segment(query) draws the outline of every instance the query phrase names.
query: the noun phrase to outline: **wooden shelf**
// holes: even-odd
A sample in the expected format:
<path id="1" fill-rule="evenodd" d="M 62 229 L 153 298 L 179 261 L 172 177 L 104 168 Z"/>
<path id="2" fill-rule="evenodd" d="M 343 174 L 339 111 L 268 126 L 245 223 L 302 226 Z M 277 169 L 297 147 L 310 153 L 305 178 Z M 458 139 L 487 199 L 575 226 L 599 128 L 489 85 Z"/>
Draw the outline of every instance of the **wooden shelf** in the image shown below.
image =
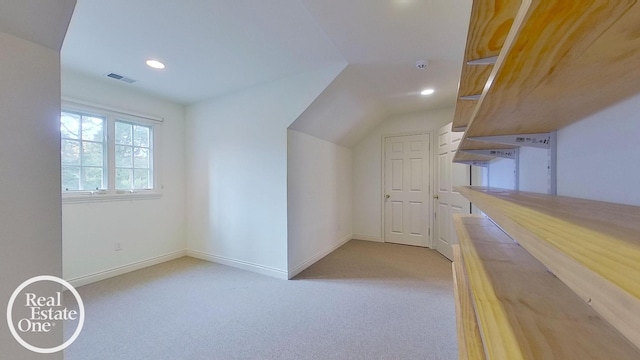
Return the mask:
<path id="1" fill-rule="evenodd" d="M 640 92 L 640 66 L 640 38 L 637 25 L 640 18 L 640 3 L 633 0 L 609 1 L 604 0 L 584 1 L 552 1 L 534 0 L 530 2 L 508 1 L 509 6 L 518 5 L 519 9 L 503 45 L 498 58 L 485 84 L 482 95 L 472 111 L 461 105 L 455 116 L 468 117 L 464 119 L 454 118 L 454 129 L 467 124 L 466 131 L 459 149 L 475 149 L 477 145 L 469 141 L 467 137 L 541 133 L 557 130 Z M 488 21 L 484 18 L 475 19 L 472 11 L 470 30 L 481 27 L 482 23 L 474 25 L 475 21 Z M 490 37 L 485 35 L 483 39 L 468 41 L 466 46 L 489 41 Z M 479 79 L 461 79 L 460 84 L 476 84 Z M 487 6 L 485 0 L 476 1 L 473 7 Z M 466 94 L 466 89 L 461 86 L 458 94 Z M 465 58 L 475 50 L 467 48 Z"/>
<path id="2" fill-rule="evenodd" d="M 456 313 L 458 341 L 458 345 L 459 360 L 485 360 L 484 349 L 481 337 L 473 306 L 473 302 L 462 257 L 460 250 L 459 245 L 452 245 L 454 261 L 452 264 L 454 287 L 454 292 L 456 299 Z"/>
<path id="3" fill-rule="evenodd" d="M 640 359 L 640 352 L 578 296 L 525 250 L 511 239 L 487 218 L 474 216 L 456 216 L 454 221 L 458 232 L 462 254 L 475 311 L 483 341 L 485 354 L 488 359 Z"/>
<path id="4" fill-rule="evenodd" d="M 574 291 L 586 301 L 603 317 L 640 349 L 640 207 L 548 195 L 480 187 L 456 187 L 458 191 L 491 218 L 505 231 Z"/>
<path id="5" fill-rule="evenodd" d="M 468 65 L 466 62 L 494 57 L 499 55 L 520 5 L 521 1 L 510 1 L 482 0 L 473 3 L 464 60 L 459 87 L 458 97 L 481 94 L 492 71 L 494 65 Z M 458 100 L 456 107 L 453 123 L 453 131 L 464 131 L 477 105 L 477 101 L 469 100 Z"/>

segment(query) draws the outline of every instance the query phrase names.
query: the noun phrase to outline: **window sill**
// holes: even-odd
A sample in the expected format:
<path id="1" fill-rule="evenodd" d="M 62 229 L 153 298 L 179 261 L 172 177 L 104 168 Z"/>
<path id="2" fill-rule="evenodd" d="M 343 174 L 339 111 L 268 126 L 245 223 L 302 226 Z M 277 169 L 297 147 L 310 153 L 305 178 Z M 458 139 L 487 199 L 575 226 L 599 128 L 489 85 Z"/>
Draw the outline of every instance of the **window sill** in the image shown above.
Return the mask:
<path id="1" fill-rule="evenodd" d="M 158 191 L 139 191 L 137 192 L 108 193 L 104 192 L 86 192 L 70 194 L 66 193 L 62 193 L 62 204 L 84 203 L 103 202 L 147 200 L 158 199 L 162 197 L 162 193 Z"/>

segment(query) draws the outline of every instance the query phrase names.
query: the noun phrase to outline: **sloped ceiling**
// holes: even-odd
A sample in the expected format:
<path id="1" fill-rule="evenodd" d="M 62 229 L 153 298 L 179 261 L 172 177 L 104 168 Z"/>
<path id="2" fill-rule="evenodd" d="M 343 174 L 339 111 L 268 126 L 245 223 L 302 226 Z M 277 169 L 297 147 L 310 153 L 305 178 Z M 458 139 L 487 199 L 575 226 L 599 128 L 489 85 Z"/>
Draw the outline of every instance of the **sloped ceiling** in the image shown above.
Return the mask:
<path id="1" fill-rule="evenodd" d="M 115 81 L 104 77 L 106 73 L 114 72 L 138 80 L 129 86 L 187 105 L 280 79 L 338 64 L 349 64 L 341 74 L 294 124 L 292 128 L 350 147 L 364 133 L 389 116 L 454 106 L 472 0 L 187 0 L 183 1 L 115 0 L 105 1 L 79 0 L 62 51 L 62 66 L 105 81 Z M 162 70 L 149 69 L 143 62 L 149 58 L 158 58 L 168 66 Z M 423 58 L 430 65 L 424 70 L 418 70 L 414 64 Z M 423 98 L 419 93 L 424 88 L 436 89 L 433 95 Z"/>
<path id="2" fill-rule="evenodd" d="M 386 114 L 381 105 L 372 100 L 369 94 L 370 88 L 361 79 L 357 67 L 349 64 L 338 76 L 289 128 L 298 131 L 347 147 L 351 147 L 356 144 L 361 137 L 382 121 Z"/>
<path id="3" fill-rule="evenodd" d="M 0 31 L 41 45 L 60 52 L 60 50 L 77 0 L 51 0 L 47 1 L 35 0 L 16 0 L 12 1 L 0 1 Z"/>

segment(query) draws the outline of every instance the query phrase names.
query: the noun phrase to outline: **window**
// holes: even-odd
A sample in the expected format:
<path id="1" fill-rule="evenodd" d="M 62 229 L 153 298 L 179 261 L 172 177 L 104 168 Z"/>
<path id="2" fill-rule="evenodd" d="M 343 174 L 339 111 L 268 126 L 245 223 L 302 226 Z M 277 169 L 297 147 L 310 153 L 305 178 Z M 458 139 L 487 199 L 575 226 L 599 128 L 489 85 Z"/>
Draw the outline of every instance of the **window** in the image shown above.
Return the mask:
<path id="1" fill-rule="evenodd" d="M 151 144 L 152 127 L 121 121 L 116 121 L 115 124 L 115 179 L 115 188 L 120 190 L 135 189 L 148 189 L 153 188 L 151 160 L 152 151 Z"/>
<path id="2" fill-rule="evenodd" d="M 89 190 L 104 190 L 106 183 L 106 165 L 105 118 L 78 113 L 62 112 L 61 119 L 62 188 L 66 191 Z"/>
<path id="3" fill-rule="evenodd" d="M 156 193 L 157 175 L 156 157 L 157 137 L 159 120 L 132 115 L 117 111 L 63 103 L 63 108 L 60 119 L 61 145 L 61 178 L 63 198 L 87 197 L 87 195 L 104 195 L 105 198 L 136 194 L 147 194 Z"/>

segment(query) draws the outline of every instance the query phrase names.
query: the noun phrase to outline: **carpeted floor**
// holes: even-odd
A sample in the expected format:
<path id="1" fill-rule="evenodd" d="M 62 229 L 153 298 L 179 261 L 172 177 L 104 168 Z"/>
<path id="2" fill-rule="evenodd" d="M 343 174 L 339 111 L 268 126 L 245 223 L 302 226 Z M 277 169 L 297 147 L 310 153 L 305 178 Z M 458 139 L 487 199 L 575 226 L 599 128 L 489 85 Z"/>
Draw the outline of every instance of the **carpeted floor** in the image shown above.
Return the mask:
<path id="1" fill-rule="evenodd" d="M 352 240 L 290 281 L 280 280 L 221 265 L 186 257 L 78 288 L 85 303 L 86 317 L 84 328 L 78 339 L 65 352 L 65 360 L 118 359 L 280 359 L 457 359 L 454 305 L 450 262 L 432 250 L 405 246 Z"/>

